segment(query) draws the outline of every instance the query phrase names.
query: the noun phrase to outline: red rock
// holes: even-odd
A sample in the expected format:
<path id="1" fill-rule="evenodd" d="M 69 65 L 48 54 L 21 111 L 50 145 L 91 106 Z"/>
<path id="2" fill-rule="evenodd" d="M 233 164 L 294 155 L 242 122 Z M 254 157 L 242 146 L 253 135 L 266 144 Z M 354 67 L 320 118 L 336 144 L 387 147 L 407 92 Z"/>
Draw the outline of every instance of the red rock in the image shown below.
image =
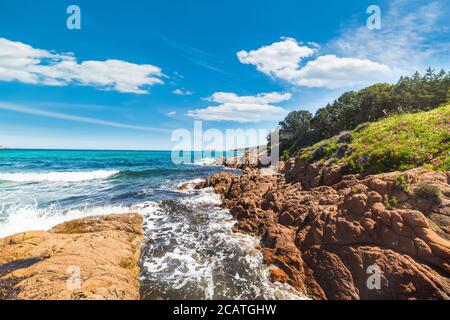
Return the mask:
<path id="1" fill-rule="evenodd" d="M 265 263 L 276 266 L 271 274 L 271 280 L 285 282 L 292 285 L 300 291 L 316 299 L 450 299 L 450 242 L 445 236 L 450 223 L 445 212 L 450 213 L 450 200 L 446 198 L 450 191 L 447 175 L 426 170 L 410 170 L 403 174 L 409 185 L 425 182 L 442 190 L 444 205 L 437 209 L 427 208 L 425 212 L 415 206 L 417 200 L 413 194 L 408 194 L 394 186 L 398 173 L 390 173 L 360 178 L 353 176 L 344 176 L 340 182 L 333 184 L 330 174 L 333 170 L 322 164 L 307 164 L 303 161 L 290 159 L 286 164 L 284 176 L 261 176 L 258 171 L 246 170 L 241 177 L 217 177 L 207 185 L 213 187 L 217 184 L 227 206 L 239 221 L 234 229 L 263 236 L 262 249 Z M 381 268 L 381 290 L 369 290 L 366 284 L 368 276 L 367 268 L 375 264 Z M 382 201 L 390 200 L 395 194 L 400 200 L 396 210 L 387 210 Z M 438 233 L 431 229 L 430 218 L 433 222 L 433 227 Z M 323 182 L 334 186 L 322 186 Z"/>

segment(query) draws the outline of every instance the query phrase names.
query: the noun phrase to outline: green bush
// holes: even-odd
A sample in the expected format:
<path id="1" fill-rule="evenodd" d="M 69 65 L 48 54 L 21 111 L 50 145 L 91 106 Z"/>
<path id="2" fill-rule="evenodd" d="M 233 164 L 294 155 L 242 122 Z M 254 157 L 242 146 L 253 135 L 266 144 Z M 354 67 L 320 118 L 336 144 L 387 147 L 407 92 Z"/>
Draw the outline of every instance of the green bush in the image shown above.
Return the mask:
<path id="1" fill-rule="evenodd" d="M 396 208 L 398 204 L 398 200 L 394 197 L 393 197 L 389 199 L 385 201 L 384 200 L 384 205 L 386 208 L 391 210 Z"/>
<path id="2" fill-rule="evenodd" d="M 398 175 L 395 180 L 395 185 L 402 190 L 406 192 L 408 192 L 410 189 L 410 187 L 404 175 Z"/>
<path id="3" fill-rule="evenodd" d="M 450 170 L 450 104 L 429 111 L 410 114 L 396 115 L 365 125 L 363 129 L 355 130 L 349 134 L 348 132 L 322 141 L 312 146 L 301 149 L 298 157 L 308 161 L 327 161 L 332 158 L 337 160 L 338 164 L 345 165 L 350 173 L 378 173 L 396 171 L 404 171 L 421 166 L 433 170 L 446 171 Z M 351 135 L 351 142 L 341 143 L 347 141 Z"/>

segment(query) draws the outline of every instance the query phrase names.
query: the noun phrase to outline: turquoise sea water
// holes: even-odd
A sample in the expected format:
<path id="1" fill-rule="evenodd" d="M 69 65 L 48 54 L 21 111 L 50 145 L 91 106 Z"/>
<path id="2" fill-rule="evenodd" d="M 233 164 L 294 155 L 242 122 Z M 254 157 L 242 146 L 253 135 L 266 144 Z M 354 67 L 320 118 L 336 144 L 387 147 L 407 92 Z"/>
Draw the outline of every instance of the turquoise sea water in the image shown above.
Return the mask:
<path id="1" fill-rule="evenodd" d="M 245 299 L 300 298 L 293 289 L 268 282 L 268 268 L 262 264 L 261 254 L 255 248 L 259 241 L 249 236 L 233 234 L 231 230 L 235 221 L 228 212 L 220 207 L 220 199 L 210 190 L 193 190 L 179 191 L 178 186 L 185 182 L 194 182 L 222 169 L 208 164 L 211 159 L 204 159 L 202 153 L 191 153 L 194 164 L 173 164 L 169 151 L 133 151 L 21 150 L 8 149 L 0 151 L 0 237 L 28 230 L 47 230 L 61 222 L 86 216 L 114 213 L 139 212 L 144 216 L 145 243 L 142 249 L 142 295 L 144 299 Z"/>

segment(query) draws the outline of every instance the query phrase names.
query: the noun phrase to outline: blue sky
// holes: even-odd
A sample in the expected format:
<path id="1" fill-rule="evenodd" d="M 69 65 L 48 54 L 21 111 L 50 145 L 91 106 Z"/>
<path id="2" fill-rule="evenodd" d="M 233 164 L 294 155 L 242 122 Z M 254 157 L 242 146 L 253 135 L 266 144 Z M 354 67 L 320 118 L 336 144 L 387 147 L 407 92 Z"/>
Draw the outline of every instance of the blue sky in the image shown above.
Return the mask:
<path id="1" fill-rule="evenodd" d="M 445 0 L 424 1 L 330 0 L 302 1 L 235 0 L 221 1 L 202 0 L 144 1 L 136 0 L 122 1 L 48 0 L 44 1 L 4 0 L 0 2 L 0 143 L 9 147 L 32 148 L 133 149 L 170 149 L 175 143 L 170 140 L 172 131 L 178 128 L 192 129 L 194 120 L 203 120 L 203 127 L 223 130 L 237 128 L 274 128 L 288 111 L 299 109 L 316 110 L 346 91 L 381 81 L 394 82 L 400 75 L 425 70 L 428 66 L 449 69 L 449 7 Z M 69 30 L 66 26 L 66 9 L 71 3 L 81 7 L 81 30 Z M 369 30 L 366 25 L 368 7 L 374 3 L 381 8 L 382 30 Z"/>

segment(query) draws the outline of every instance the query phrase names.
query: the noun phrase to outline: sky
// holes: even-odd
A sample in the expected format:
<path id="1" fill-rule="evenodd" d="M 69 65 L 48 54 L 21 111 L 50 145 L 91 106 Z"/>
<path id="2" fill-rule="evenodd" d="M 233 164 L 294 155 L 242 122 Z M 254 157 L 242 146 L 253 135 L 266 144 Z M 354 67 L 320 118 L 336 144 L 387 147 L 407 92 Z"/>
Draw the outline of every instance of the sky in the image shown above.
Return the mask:
<path id="1" fill-rule="evenodd" d="M 11 148 L 171 150 L 177 143 L 173 138 L 174 132 L 194 130 L 194 121 L 200 121 L 203 129 L 214 129 L 225 134 L 226 130 L 235 129 L 251 130 L 273 129 L 290 111 L 303 109 L 313 112 L 331 102 L 344 92 L 358 89 L 377 82 L 396 82 L 401 75 L 409 75 L 417 70 L 422 72 L 429 67 L 450 70 L 450 25 L 447 18 L 450 14 L 449 0 L 369 0 L 317 0 L 313 1 L 285 0 L 214 0 L 93 1 L 81 0 L 1 0 L 0 5 L 0 144 Z M 71 4 L 80 7 L 81 29 L 68 29 L 66 20 L 73 15 L 66 11 Z M 367 21 L 375 11 L 368 11 L 373 4 L 380 9 L 381 29 L 368 28 Z"/>

